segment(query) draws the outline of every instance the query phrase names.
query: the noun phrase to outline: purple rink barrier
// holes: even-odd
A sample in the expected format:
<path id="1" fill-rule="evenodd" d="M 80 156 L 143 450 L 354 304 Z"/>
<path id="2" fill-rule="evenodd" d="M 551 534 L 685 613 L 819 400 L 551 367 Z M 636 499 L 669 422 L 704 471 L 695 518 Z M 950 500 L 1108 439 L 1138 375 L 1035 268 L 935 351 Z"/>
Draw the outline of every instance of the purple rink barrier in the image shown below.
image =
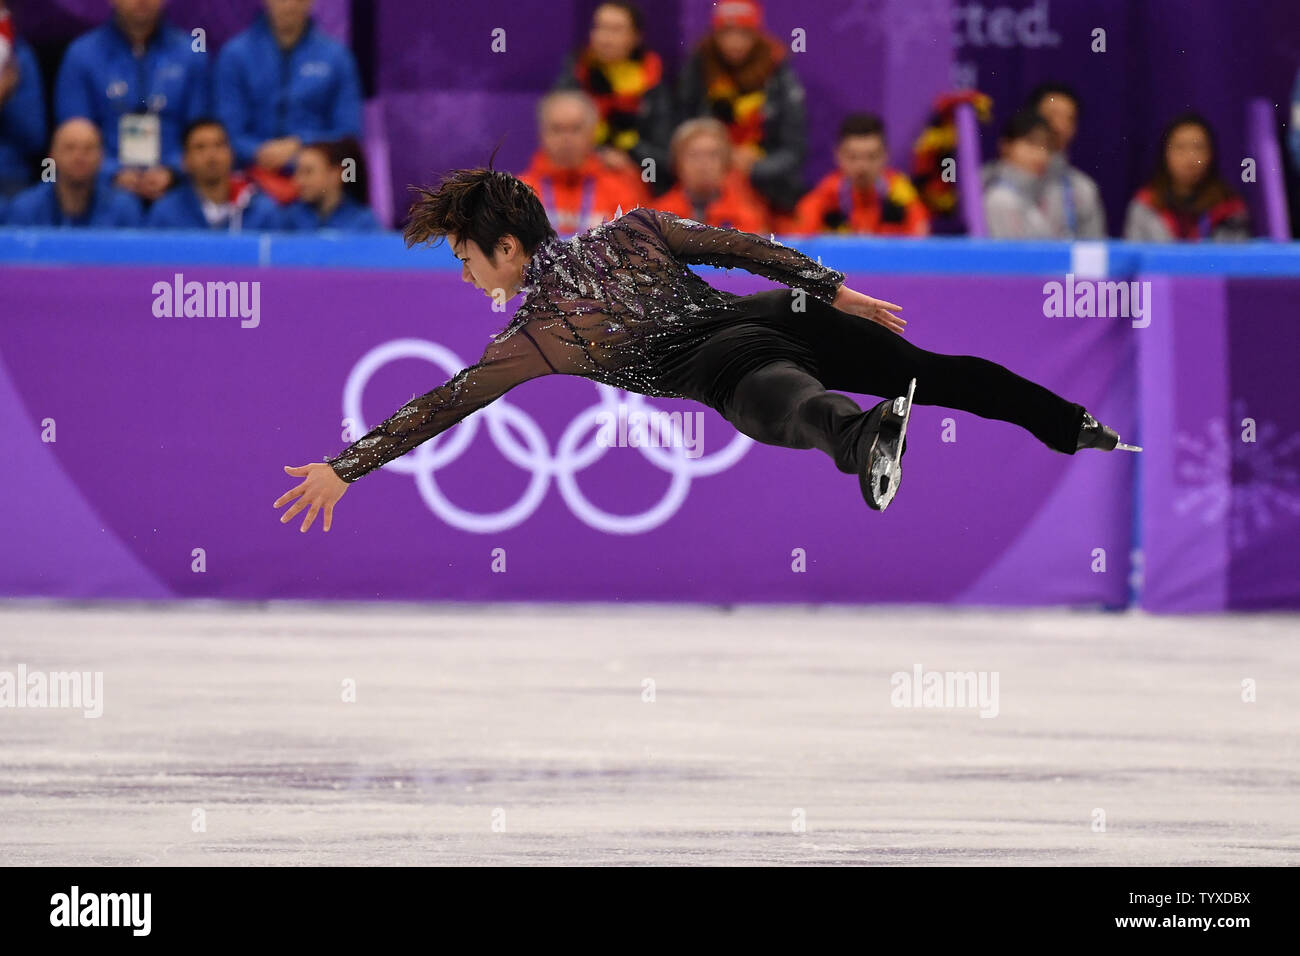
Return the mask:
<path id="1" fill-rule="evenodd" d="M 1142 537 L 1144 557 L 1143 608 L 1155 612 L 1245 610 L 1300 607 L 1300 377 L 1295 366 L 1300 350 L 1300 280 L 1150 277 L 1157 318 L 1138 340 L 1145 452 L 1141 462 Z M 1161 314 L 1173 316 L 1174 321 L 1158 321 Z"/>
<path id="2" fill-rule="evenodd" d="M 945 602 L 1001 605 L 1127 603 L 1134 457 L 1123 455 L 1058 455 L 1015 426 L 927 405 L 913 411 L 904 489 L 886 514 L 869 511 L 853 477 L 840 473 L 823 453 L 752 444 L 709 408 L 681 400 L 645 399 L 652 408 L 700 414 L 701 450 L 597 446 L 593 419 L 603 392 L 615 411 L 620 394 L 579 378 L 551 376 L 526 383 L 418 450 L 357 482 L 339 503 L 330 534 L 280 524 L 272 502 L 296 482 L 281 470 L 339 452 L 348 402 L 364 430 L 473 360 L 507 319 L 454 272 L 136 265 L 65 268 L 10 266 L 0 269 L 0 430 L 7 453 L 0 593 L 59 597 L 293 599 Z M 1139 331 L 1125 320 L 1045 319 L 1041 278 L 889 275 L 852 273 L 851 284 L 905 305 L 911 341 L 936 351 L 985 356 L 1088 406 L 1126 435 L 1136 434 L 1135 353 Z M 178 270 L 187 282 L 245 282 L 248 319 L 159 317 Z M 761 278 L 705 271 L 711 282 L 740 293 L 771 287 Z"/>

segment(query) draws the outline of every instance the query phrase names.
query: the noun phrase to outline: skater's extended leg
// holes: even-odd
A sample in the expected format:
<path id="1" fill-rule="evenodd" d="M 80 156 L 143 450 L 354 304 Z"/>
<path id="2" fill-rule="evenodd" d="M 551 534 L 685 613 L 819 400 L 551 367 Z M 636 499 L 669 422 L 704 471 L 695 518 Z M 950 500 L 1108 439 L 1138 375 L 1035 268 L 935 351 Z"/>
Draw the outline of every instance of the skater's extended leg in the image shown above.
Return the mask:
<path id="1" fill-rule="evenodd" d="M 909 380 L 916 378 L 915 404 L 947 407 L 1022 426 L 1054 450 L 1074 455 L 1085 411 L 1084 406 L 1074 403 L 992 361 L 977 356 L 945 354 L 924 350 L 891 330 L 808 297 L 806 315 L 815 344 L 821 381 L 828 388 L 889 397 L 906 393 Z"/>
<path id="2" fill-rule="evenodd" d="M 864 440 L 871 413 L 862 409 L 849 396 L 829 391 L 809 372 L 792 362 L 777 361 L 751 372 L 739 381 L 725 410 L 725 416 L 739 431 L 760 442 L 791 448 L 819 448 L 830 456 L 839 470 L 846 473 L 857 473 L 867 444 Z"/>

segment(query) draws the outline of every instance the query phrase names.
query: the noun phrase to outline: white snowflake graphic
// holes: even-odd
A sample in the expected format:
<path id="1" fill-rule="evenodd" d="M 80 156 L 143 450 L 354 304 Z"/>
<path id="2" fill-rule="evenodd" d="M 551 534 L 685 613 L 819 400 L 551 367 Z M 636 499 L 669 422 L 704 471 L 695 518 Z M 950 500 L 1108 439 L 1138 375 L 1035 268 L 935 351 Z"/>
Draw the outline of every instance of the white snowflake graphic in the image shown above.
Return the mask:
<path id="1" fill-rule="evenodd" d="M 1234 426 L 1231 435 L 1224 417 L 1211 418 L 1201 436 L 1179 430 L 1174 439 L 1179 453 L 1175 468 L 1175 482 L 1186 489 L 1173 500 L 1174 511 L 1181 516 L 1197 511 L 1205 526 L 1229 520 L 1229 547 L 1236 552 L 1249 546 L 1260 534 L 1273 528 L 1279 518 L 1300 516 L 1300 473 L 1291 457 L 1300 447 L 1300 431 L 1280 439 L 1281 431 L 1274 421 L 1257 421 L 1256 442 L 1242 442 L 1239 422 L 1248 416 L 1246 402 L 1238 397 L 1232 404 Z"/>

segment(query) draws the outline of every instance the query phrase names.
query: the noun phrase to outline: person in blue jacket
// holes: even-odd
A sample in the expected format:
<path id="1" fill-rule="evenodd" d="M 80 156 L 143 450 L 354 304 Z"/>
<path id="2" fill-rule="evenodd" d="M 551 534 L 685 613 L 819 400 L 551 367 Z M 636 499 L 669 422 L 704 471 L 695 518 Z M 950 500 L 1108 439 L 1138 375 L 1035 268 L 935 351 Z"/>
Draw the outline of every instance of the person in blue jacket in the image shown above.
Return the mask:
<path id="1" fill-rule="evenodd" d="M 50 150 L 55 180 L 33 186 L 14 197 L 7 211 L 5 223 L 12 226 L 41 226 L 125 228 L 141 226 L 142 214 L 139 200 L 132 194 L 116 188 L 101 178 L 102 145 L 99 132 L 91 122 L 80 117 L 62 123 L 55 131 Z"/>
<path id="2" fill-rule="evenodd" d="M 361 90 L 355 59 L 346 47 L 323 33 L 311 17 L 312 0 L 266 0 L 266 9 L 249 28 L 228 41 L 216 59 L 216 112 L 231 134 L 237 162 L 241 167 L 253 164 L 270 173 L 290 167 L 304 144 L 361 135 L 362 117 Z"/>
<path id="3" fill-rule="evenodd" d="M 15 42 L 10 60 L 0 71 L 0 197 L 10 196 L 32 183 L 32 160 L 40 155 L 46 143 L 47 127 L 42 80 L 36 58 L 29 44 L 19 37 Z"/>
<path id="4" fill-rule="evenodd" d="M 233 232 L 279 229 L 280 211 L 276 203 L 243 177 L 232 175 L 233 155 L 228 137 L 223 125 L 214 119 L 202 118 L 187 127 L 183 137 L 183 167 L 188 178 L 153 204 L 146 218 L 146 225 L 153 228 L 219 230 Z"/>
<path id="5" fill-rule="evenodd" d="M 58 74 L 55 91 L 55 113 L 59 122 L 78 115 L 92 120 L 102 131 L 106 155 L 103 170 L 120 186 L 152 202 L 176 181 L 180 165 L 181 133 L 189 122 L 210 112 L 210 80 L 206 53 L 193 48 L 202 44 L 161 19 L 164 0 L 113 0 L 114 14 L 108 23 L 81 36 L 68 47 Z"/>
<path id="6" fill-rule="evenodd" d="M 282 227 L 287 231 L 310 231 L 327 229 L 357 232 L 378 230 L 380 226 L 370 209 L 347 195 L 344 186 L 344 169 L 350 153 L 356 151 L 356 140 L 339 143 L 313 143 L 300 152 L 294 178 L 300 199 L 282 210 Z"/>

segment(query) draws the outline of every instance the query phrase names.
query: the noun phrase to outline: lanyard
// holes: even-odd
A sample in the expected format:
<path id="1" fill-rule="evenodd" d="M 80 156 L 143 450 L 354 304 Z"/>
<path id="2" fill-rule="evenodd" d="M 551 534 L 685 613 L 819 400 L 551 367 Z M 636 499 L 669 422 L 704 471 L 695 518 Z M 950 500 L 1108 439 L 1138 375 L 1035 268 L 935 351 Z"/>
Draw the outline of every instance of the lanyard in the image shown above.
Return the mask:
<path id="1" fill-rule="evenodd" d="M 1070 175 L 1068 169 L 1063 174 L 1061 179 L 1063 212 L 1065 217 L 1068 235 L 1073 236 L 1077 235 L 1077 218 Z"/>
<path id="2" fill-rule="evenodd" d="M 558 232 L 567 232 L 569 225 L 573 220 L 573 215 L 556 208 L 552 186 L 549 179 L 543 177 L 540 181 L 541 200 L 549 218 Z M 581 202 L 573 232 L 587 227 L 582 224 L 590 222 L 594 199 L 595 179 L 587 179 L 583 185 Z"/>

